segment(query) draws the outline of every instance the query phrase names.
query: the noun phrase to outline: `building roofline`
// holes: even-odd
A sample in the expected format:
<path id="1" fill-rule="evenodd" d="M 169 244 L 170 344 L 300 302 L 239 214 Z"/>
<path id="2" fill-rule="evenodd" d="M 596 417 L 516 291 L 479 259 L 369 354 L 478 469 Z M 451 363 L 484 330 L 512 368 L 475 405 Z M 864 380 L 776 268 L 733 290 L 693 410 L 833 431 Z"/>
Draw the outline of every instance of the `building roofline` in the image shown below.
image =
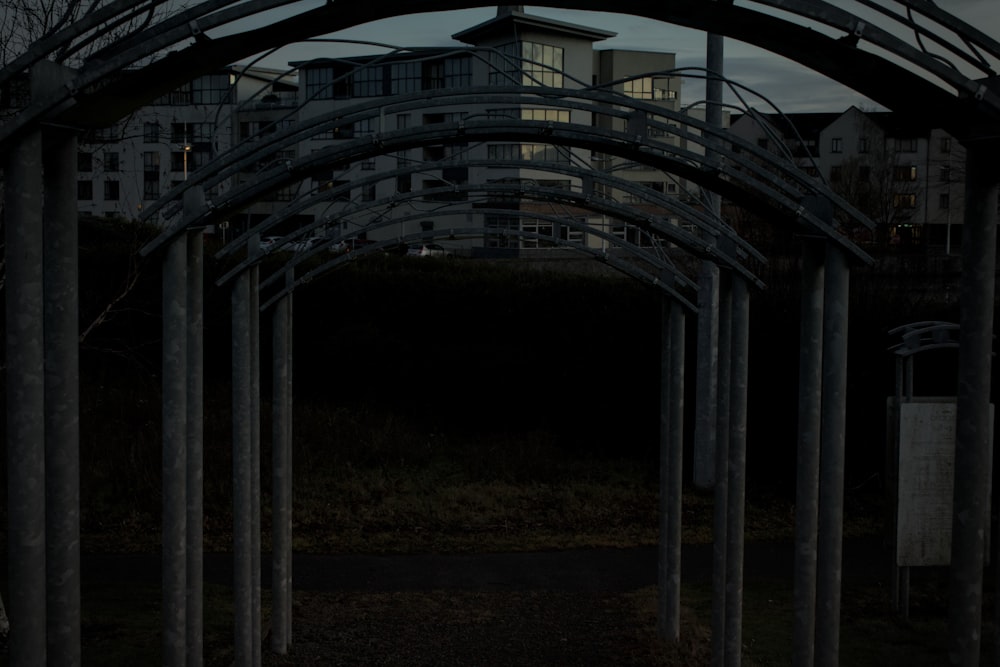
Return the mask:
<path id="1" fill-rule="evenodd" d="M 576 36 L 593 41 L 600 41 L 614 37 L 618 34 L 613 32 L 528 14 L 512 8 L 509 12 L 498 13 L 495 17 L 477 25 L 452 35 L 452 38 L 462 42 L 474 45 L 493 34 L 500 32 L 511 32 L 511 28 L 519 26 Z"/>

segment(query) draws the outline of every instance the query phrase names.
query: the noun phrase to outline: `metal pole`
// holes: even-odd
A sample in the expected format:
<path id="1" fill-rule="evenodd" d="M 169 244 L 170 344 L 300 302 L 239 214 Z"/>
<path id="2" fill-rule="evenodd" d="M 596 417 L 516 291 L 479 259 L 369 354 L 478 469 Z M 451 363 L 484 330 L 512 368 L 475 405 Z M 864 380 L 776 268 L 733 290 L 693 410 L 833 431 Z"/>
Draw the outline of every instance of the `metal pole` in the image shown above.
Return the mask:
<path id="1" fill-rule="evenodd" d="M 249 270 L 250 278 L 250 302 L 249 313 L 250 335 L 251 389 L 251 458 L 252 536 L 251 553 L 252 557 L 253 615 L 253 667 L 259 667 L 262 659 L 261 650 L 261 603 L 261 482 L 260 425 L 260 362 L 259 329 L 259 267 L 255 265 Z M 259 249 L 259 239 L 254 237 L 254 250 Z"/>
<path id="2" fill-rule="evenodd" d="M 712 643 L 712 666 L 717 667 L 725 666 L 726 644 L 727 519 L 728 513 L 729 419 L 730 405 L 728 392 L 718 392 L 716 460 L 713 506 Z M 732 325 L 732 296 L 729 275 L 723 275 L 720 283 L 718 345 L 718 356 L 719 360 L 718 379 L 720 386 L 730 387 Z"/>
<path id="3" fill-rule="evenodd" d="M 163 665 L 184 665 L 186 658 L 186 627 L 187 550 L 186 546 L 187 478 L 187 353 L 187 238 L 180 236 L 168 245 L 162 268 L 162 315 L 163 319 L 162 378 L 162 491 Z"/>
<path id="4" fill-rule="evenodd" d="M 793 591 L 794 607 L 792 664 L 796 667 L 812 667 L 814 658 L 815 637 L 817 542 L 819 499 L 820 436 L 821 422 L 824 289 L 824 242 L 812 239 L 803 239 L 803 258 L 799 354 L 798 451 L 796 473 L 795 542 L 794 582 Z"/>
<path id="5" fill-rule="evenodd" d="M 234 281 L 232 292 L 232 402 L 233 438 L 233 489 L 234 625 L 234 643 L 235 665 L 251 665 L 253 636 L 252 519 L 251 406 L 251 344 L 250 321 L 250 277 L 248 272 L 243 272 Z"/>
<path id="6" fill-rule="evenodd" d="M 288 646 L 287 600 L 290 595 L 287 575 L 289 558 L 286 526 L 290 520 L 290 507 L 287 501 L 287 486 L 290 475 L 287 457 L 289 420 L 287 394 L 290 388 L 288 381 L 288 295 L 276 302 L 272 314 L 273 339 L 272 348 L 273 365 L 272 418 L 272 549 L 271 650 L 279 654 L 286 654 Z"/>
<path id="7" fill-rule="evenodd" d="M 292 603 L 294 591 L 293 580 L 293 538 L 292 529 L 294 517 L 293 491 L 294 479 L 293 452 L 294 418 L 293 413 L 294 395 L 294 297 L 290 291 L 287 296 L 288 306 L 288 327 L 287 342 L 288 388 L 286 392 L 286 404 L 287 424 L 286 447 L 287 473 L 285 501 L 289 517 L 284 527 L 286 532 L 285 538 L 287 569 L 286 576 L 288 592 L 285 615 L 287 626 L 286 634 L 289 644 L 293 644 L 293 624 Z M 291 288 L 294 282 L 294 274 L 290 271 L 286 276 L 286 286 Z"/>
<path id="8" fill-rule="evenodd" d="M 963 260 L 960 281 L 960 316 L 959 371 L 957 400 L 954 497 L 950 581 L 949 623 L 951 664 L 972 667 L 979 664 L 982 618 L 982 596 L 985 531 L 989 514 L 988 477 L 992 444 L 989 406 L 991 373 L 992 333 L 996 271 L 996 214 L 1000 174 L 995 163 L 996 143 L 979 141 L 967 144 L 966 205 L 962 244 Z"/>
<path id="9" fill-rule="evenodd" d="M 716 475 L 717 421 L 718 371 L 719 287 L 719 267 L 712 262 L 705 260 L 700 265 L 698 281 L 698 304 L 699 308 L 695 414 L 692 480 L 696 488 L 711 489 L 718 481 Z M 722 75 L 724 68 L 724 39 L 721 35 L 707 34 L 706 67 L 709 73 L 706 79 L 706 123 L 716 128 L 722 128 L 722 80 L 712 74 Z M 710 192 L 705 195 L 706 205 L 711 215 L 720 216 L 721 198 L 717 193 Z M 712 149 L 715 139 L 711 139 L 706 148 L 706 159 L 718 159 L 716 152 Z"/>
<path id="10" fill-rule="evenodd" d="M 5 157 L 6 316 L 8 516 L 8 610 L 10 621 L 9 664 L 13 667 L 32 667 L 46 663 L 46 587 L 44 381 L 43 294 L 42 144 L 39 132 L 32 132 L 20 140 Z"/>
<path id="11" fill-rule="evenodd" d="M 698 279 L 698 302 L 696 370 L 696 390 L 693 458 L 692 463 L 692 481 L 695 487 L 701 489 L 711 489 L 718 480 L 714 469 L 718 435 L 717 428 L 719 329 L 720 308 L 719 301 L 719 267 L 711 261 L 705 260 L 700 263 Z"/>
<path id="12" fill-rule="evenodd" d="M 685 317 L 680 304 L 661 296 L 661 393 L 660 430 L 660 516 L 659 619 L 661 636 L 670 641 L 678 641 L 680 634 L 681 536 L 681 519 L 683 472 L 683 399 L 684 385 Z"/>
<path id="13" fill-rule="evenodd" d="M 845 254 L 833 244 L 828 244 L 825 263 L 821 448 L 820 459 L 820 491 L 817 548 L 817 585 L 815 661 L 817 665 L 836 667 L 839 663 L 839 646 L 842 552 L 843 502 L 845 451 L 846 380 L 848 327 L 849 271 Z"/>
<path id="14" fill-rule="evenodd" d="M 188 311 L 188 326 L 187 339 L 188 349 L 187 456 L 187 587 L 186 606 L 187 667 L 200 667 L 203 663 L 203 584 L 204 580 L 203 555 L 203 532 L 204 518 L 203 495 L 204 360 L 204 236 L 199 229 L 188 235 L 187 307 Z M 198 186 L 185 193 L 185 217 L 193 209 L 204 202 L 203 190 Z"/>
<path id="15" fill-rule="evenodd" d="M 77 180 L 77 141 L 74 133 L 51 129 L 44 132 L 44 252 L 45 431 L 46 451 L 45 459 L 47 604 L 47 656 L 49 665 L 72 666 L 81 664 L 80 537 L 79 418 L 79 310 L 78 216 L 75 192 Z"/>
<path id="16" fill-rule="evenodd" d="M 726 664 L 732 667 L 741 665 L 742 648 L 743 565 L 744 543 L 745 507 L 746 433 L 749 342 L 749 291 L 745 279 L 734 274 L 732 278 L 731 368 L 729 388 L 730 401 L 729 438 L 727 557 L 726 619 Z"/>

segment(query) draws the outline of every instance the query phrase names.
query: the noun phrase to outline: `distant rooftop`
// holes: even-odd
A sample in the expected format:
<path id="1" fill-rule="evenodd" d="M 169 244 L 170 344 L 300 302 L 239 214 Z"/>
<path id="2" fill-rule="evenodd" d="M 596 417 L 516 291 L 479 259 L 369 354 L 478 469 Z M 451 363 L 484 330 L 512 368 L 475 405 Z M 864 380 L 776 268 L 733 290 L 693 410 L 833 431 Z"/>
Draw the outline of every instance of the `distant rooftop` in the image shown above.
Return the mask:
<path id="1" fill-rule="evenodd" d="M 525 5 L 499 5 L 496 17 L 452 35 L 453 39 L 470 44 L 477 44 L 496 35 L 514 35 L 519 27 L 571 35 L 592 41 L 599 41 L 615 37 L 617 33 L 528 14 L 523 11 Z"/>

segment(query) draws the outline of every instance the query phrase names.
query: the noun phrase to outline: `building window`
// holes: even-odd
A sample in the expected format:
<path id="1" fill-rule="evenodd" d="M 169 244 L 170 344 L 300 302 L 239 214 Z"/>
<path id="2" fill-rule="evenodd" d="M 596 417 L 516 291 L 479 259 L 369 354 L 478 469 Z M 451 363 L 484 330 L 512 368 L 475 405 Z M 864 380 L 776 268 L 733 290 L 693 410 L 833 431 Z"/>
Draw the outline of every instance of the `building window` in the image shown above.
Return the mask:
<path id="1" fill-rule="evenodd" d="M 870 152 L 870 139 L 867 137 L 862 137 L 858 139 L 858 153 L 866 153 Z"/>
<path id="2" fill-rule="evenodd" d="M 950 209 L 950 193 L 940 193 L 938 200 L 938 209 Z"/>
<path id="3" fill-rule="evenodd" d="M 917 146 L 918 142 L 916 138 L 901 138 L 896 140 L 898 151 L 906 153 L 915 152 L 917 151 Z"/>
<path id="4" fill-rule="evenodd" d="M 842 181 L 842 165 L 835 165 L 831 167 L 830 174 L 830 181 L 833 183 L 838 183 Z"/>
<path id="5" fill-rule="evenodd" d="M 320 100 L 334 98 L 334 71 L 333 67 L 316 67 L 305 69 L 305 91 L 307 99 L 311 100 L 315 99 Z"/>
<path id="6" fill-rule="evenodd" d="M 119 153 L 114 151 L 104 151 L 104 157 L 103 170 L 106 172 L 118 172 L 120 169 Z"/>
<path id="7" fill-rule="evenodd" d="M 415 92 L 420 91 L 421 75 L 421 64 L 414 62 L 405 62 L 401 63 L 393 63 L 390 67 L 390 74 L 391 80 L 390 89 L 392 94 Z"/>
<path id="8" fill-rule="evenodd" d="M 895 193 L 893 197 L 893 204 L 894 208 L 912 209 L 916 207 L 916 195 L 911 193 Z"/>
<path id="9" fill-rule="evenodd" d="M 160 195 L 160 176 L 159 172 L 160 162 L 160 154 L 157 152 L 143 152 L 143 199 L 148 200 L 157 199 Z"/>
<path id="10" fill-rule="evenodd" d="M 646 76 L 623 82 L 623 91 L 626 96 L 637 99 L 652 100 L 659 100 L 676 99 L 676 92 L 669 90 L 669 79 L 662 77 L 658 77 Z"/>
<path id="11" fill-rule="evenodd" d="M 843 153 L 843 139 L 839 137 L 836 137 L 831 139 L 831 153 Z"/>
<path id="12" fill-rule="evenodd" d="M 951 150 L 951 137 L 941 137 L 939 146 L 940 152 L 945 153 L 949 153 Z"/>
<path id="13" fill-rule="evenodd" d="M 158 123 L 152 122 L 146 122 L 144 125 L 144 132 L 143 137 L 145 143 L 157 143 L 160 139 L 159 135 L 160 133 L 160 128 Z"/>
<path id="14" fill-rule="evenodd" d="M 226 73 L 201 76 L 192 81 L 191 87 L 192 103 L 197 104 L 218 104 L 230 101 L 232 82 L 231 75 Z"/>
<path id="15" fill-rule="evenodd" d="M 179 106 L 190 105 L 192 102 L 192 86 L 191 82 L 187 82 L 178 88 L 172 91 L 168 94 L 155 100 L 153 104 L 160 105 L 166 105 Z"/>
<path id="16" fill-rule="evenodd" d="M 361 191 L 361 200 L 364 202 L 370 202 L 376 200 L 376 183 L 367 183 L 362 186 Z"/>
<path id="17" fill-rule="evenodd" d="M 519 244 L 518 238 L 511 233 L 515 231 L 519 231 L 520 227 L 519 218 L 515 216 L 501 215 L 487 215 L 484 219 L 484 225 L 487 231 L 487 236 L 485 240 L 485 246 L 493 248 L 516 248 Z"/>
<path id="18" fill-rule="evenodd" d="M 520 109 L 520 116 L 522 120 L 545 121 L 564 123 L 570 123 L 570 114 L 569 110 L 555 109 Z"/>
<path id="19" fill-rule="evenodd" d="M 443 61 L 431 61 L 423 63 L 422 71 L 422 86 L 424 90 L 428 90 L 441 89 L 445 87 L 444 80 L 444 65 Z"/>
<path id="20" fill-rule="evenodd" d="M 78 182 L 77 195 L 77 199 L 81 201 L 89 201 L 93 200 L 93 183 L 89 180 L 82 180 Z"/>
<path id="21" fill-rule="evenodd" d="M 898 182 L 912 182 L 917 180 L 917 166 L 896 166 L 894 169 L 894 180 Z"/>
<path id="22" fill-rule="evenodd" d="M 945 183 L 951 182 L 951 167 L 947 166 L 941 166 L 939 174 L 939 178 L 940 182 Z"/>
<path id="23" fill-rule="evenodd" d="M 373 97 L 385 95 L 383 84 L 384 79 L 382 66 L 376 67 L 364 67 L 356 71 L 353 76 L 352 92 L 354 97 Z"/>
<path id="24" fill-rule="evenodd" d="M 533 42 L 522 41 L 510 43 L 500 46 L 490 54 L 490 67 L 489 84 L 494 85 L 508 86 L 513 85 L 563 87 L 564 50 L 559 47 Z"/>
<path id="25" fill-rule="evenodd" d="M 355 136 L 368 136 L 376 134 L 378 126 L 378 118 L 366 118 L 355 122 L 353 130 Z"/>
<path id="26" fill-rule="evenodd" d="M 405 129 L 409 127 L 410 119 L 410 114 L 398 114 L 396 117 L 396 129 Z"/>
<path id="27" fill-rule="evenodd" d="M 120 193 L 120 185 L 118 180 L 106 180 L 104 183 L 104 201 L 118 201 Z"/>
<path id="28" fill-rule="evenodd" d="M 375 158 L 367 158 L 361 161 L 361 170 L 371 171 L 375 170 Z"/>
<path id="29" fill-rule="evenodd" d="M 77 171 L 83 173 L 88 173 L 93 171 L 93 154 L 88 152 L 78 152 L 78 158 Z"/>
<path id="30" fill-rule="evenodd" d="M 273 201 L 280 202 L 290 202 L 294 200 L 297 193 L 297 189 L 295 185 L 289 186 L 280 189 L 275 192 Z"/>
<path id="31" fill-rule="evenodd" d="M 464 56 L 453 57 L 445 59 L 444 64 L 444 88 L 455 88 L 470 87 L 472 84 L 472 58 L 469 56 Z"/>

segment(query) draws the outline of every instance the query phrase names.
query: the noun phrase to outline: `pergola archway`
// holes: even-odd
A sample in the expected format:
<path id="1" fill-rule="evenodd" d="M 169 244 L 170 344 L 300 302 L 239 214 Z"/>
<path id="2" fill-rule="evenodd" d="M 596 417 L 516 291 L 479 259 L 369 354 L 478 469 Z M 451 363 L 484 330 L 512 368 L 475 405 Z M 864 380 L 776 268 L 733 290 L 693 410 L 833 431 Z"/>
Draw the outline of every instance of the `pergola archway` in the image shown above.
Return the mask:
<path id="1" fill-rule="evenodd" d="M 73 129 L 113 121 L 132 106 L 167 91 L 189 78 L 276 44 L 399 14 L 484 6 L 485 2 L 412 1 L 401 8 L 394 2 L 330 3 L 263 28 L 213 40 L 205 35 L 208 30 L 288 3 L 277 0 L 204 2 L 111 45 L 76 72 L 56 71 L 40 62 L 56 49 L 104 30 L 103 22 L 136 10 L 129 1 L 118 0 L 32 47 L 26 55 L 0 72 L 0 82 L 31 68 L 34 88 L 31 106 L 0 127 L 0 148 L 7 157 L 8 322 L 18 322 L 8 333 L 8 394 L 23 398 L 9 414 L 8 448 L 12 482 L 11 529 L 12 615 L 21 626 L 12 651 L 13 664 L 30 664 L 44 651 L 45 623 L 38 618 L 38 590 L 46 590 L 37 537 L 45 516 L 39 509 L 37 487 L 70 485 L 58 471 L 44 466 L 45 432 L 73 447 L 73 419 L 53 409 L 56 403 L 74 405 L 72 396 L 46 396 L 45 390 L 62 384 L 73 366 L 74 321 L 44 311 L 44 304 L 75 303 L 74 210 L 58 193 L 69 191 L 75 178 Z M 1000 106 L 994 87 L 995 77 L 989 58 L 1000 57 L 997 42 L 925 1 L 901 0 L 898 4 L 934 26 L 926 29 L 898 11 L 870 2 L 889 29 L 821 1 L 771 0 L 740 5 L 687 1 L 669 3 L 622 2 L 617 11 L 721 34 L 767 48 L 824 73 L 892 109 L 905 109 L 929 123 L 946 129 L 967 145 L 969 157 L 965 261 L 962 286 L 962 341 L 956 471 L 967 484 L 957 485 L 953 585 L 952 629 L 958 664 L 977 664 L 981 615 L 982 527 L 984 519 L 986 428 L 995 267 L 995 223 L 998 171 L 993 159 Z M 962 61 L 969 74 L 945 66 L 936 57 L 901 40 L 892 29 L 898 25 L 932 39 Z M 839 251 L 826 259 L 827 288 L 846 298 L 846 266 Z M 176 368 L 187 367 L 186 329 L 174 328 L 163 363 Z M 165 270 L 175 289 L 188 282 L 177 241 L 167 248 Z M 165 321 L 174 327 L 187 317 L 186 296 L 164 302 Z M 163 411 L 187 425 L 187 404 L 165 402 Z M 545 2 L 545 6 L 601 10 L 600 2 Z M 167 642 L 176 645 L 177 617 L 166 619 Z M 194 37 L 195 41 L 164 57 L 154 58 L 158 51 Z M 56 540 L 73 531 L 51 525 L 42 531 Z M 43 133 L 60 147 L 42 156 Z M 828 368 L 836 359 L 803 364 L 805 369 Z M 841 390 L 832 384 L 819 393 L 823 401 Z M 180 518 L 175 516 L 168 535 L 180 536 Z M 129 72 L 125 68 L 149 56 L 154 61 Z M 858 48 L 859 44 L 872 44 L 890 57 Z M 164 442 L 186 437 L 186 433 L 164 433 Z M 841 337 L 844 331 L 827 330 L 823 340 Z M 180 460 L 168 460 L 165 449 L 164 468 L 181 466 Z M 775 8 L 794 18 L 779 18 L 768 13 Z M 62 364 L 44 364 L 60 355 L 68 357 Z M 74 511 L 71 500 L 66 507 L 71 524 Z M 180 475 L 167 492 L 179 491 Z M 63 549 L 72 567 L 72 548 Z M 184 558 L 172 542 L 175 559 Z M 50 270 L 43 281 L 42 264 Z M 524 130 L 512 127 L 510 137 Z"/>

